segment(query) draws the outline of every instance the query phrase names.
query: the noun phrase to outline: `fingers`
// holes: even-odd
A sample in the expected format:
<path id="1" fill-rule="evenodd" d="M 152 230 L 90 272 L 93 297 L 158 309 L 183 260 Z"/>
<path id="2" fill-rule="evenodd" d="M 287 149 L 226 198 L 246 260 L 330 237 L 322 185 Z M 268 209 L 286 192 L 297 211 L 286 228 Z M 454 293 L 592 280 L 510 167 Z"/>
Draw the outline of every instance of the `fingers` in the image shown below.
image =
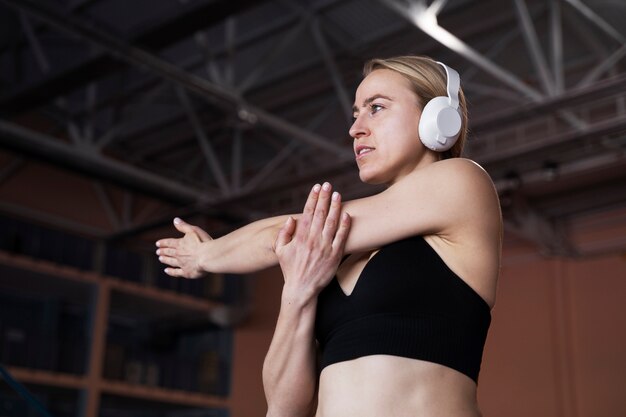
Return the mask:
<path id="1" fill-rule="evenodd" d="M 173 221 L 175 228 L 180 232 L 185 234 L 194 232 L 193 227 L 193 226 L 185 222 L 181 219 L 177 217 L 176 216 Z"/>
<path id="2" fill-rule="evenodd" d="M 328 242 L 332 242 L 338 226 L 339 220 L 341 213 L 341 196 L 338 192 L 334 192 L 331 197 L 330 208 L 326 217 L 323 229 L 322 234 L 323 239 Z"/>
<path id="3" fill-rule="evenodd" d="M 199 227 L 190 224 L 185 222 L 181 219 L 176 216 L 173 221 L 175 228 L 180 232 L 184 234 L 193 234 L 198 237 L 200 241 L 204 242 L 208 240 L 213 240 L 204 230 Z"/>
<path id="4" fill-rule="evenodd" d="M 319 196 L 321 188 L 320 184 L 315 184 L 311 190 L 305 204 L 298 229 L 300 236 L 304 236 L 305 233 L 308 233 L 313 217 Z"/>
<path id="5" fill-rule="evenodd" d="M 177 247 L 177 246 L 179 239 L 171 238 L 167 238 L 169 239 L 162 239 L 156 242 L 156 246 L 160 248 L 173 248 Z"/>
<path id="6" fill-rule="evenodd" d="M 280 230 L 274 245 L 275 249 L 286 245 L 292 240 L 295 229 L 296 224 L 295 219 L 289 216 Z"/>
<path id="7" fill-rule="evenodd" d="M 167 275 L 174 277 L 184 277 L 183 270 L 179 268 L 175 268 L 167 267 L 169 268 L 165 268 L 164 271 Z"/>
<path id="8" fill-rule="evenodd" d="M 177 252 L 176 249 L 167 247 L 162 247 L 156 250 L 156 252 L 157 255 L 162 255 L 170 257 L 172 257 L 176 256 Z"/>
<path id="9" fill-rule="evenodd" d="M 211 236 L 205 231 L 201 228 L 197 226 L 192 225 L 185 222 L 181 218 L 176 217 L 173 222 L 176 229 L 185 235 L 190 233 L 196 236 L 202 242 L 213 240 Z M 176 247 L 179 239 L 169 238 L 171 239 L 162 239 L 156 242 L 156 246 L 161 248 L 166 247 Z"/>
<path id="10" fill-rule="evenodd" d="M 166 256 L 165 256 L 162 255 L 158 258 L 161 263 L 171 266 L 176 267 L 180 267 L 180 264 L 177 258 Z"/>
<path id="11" fill-rule="evenodd" d="M 351 225 L 351 216 L 347 213 L 345 211 L 341 217 L 339 227 L 334 237 L 332 246 L 336 253 L 343 254 L 345 246 Z"/>
<path id="12" fill-rule="evenodd" d="M 331 193 L 332 187 L 330 183 L 326 182 L 323 185 L 318 197 L 311 225 L 311 233 L 314 235 L 318 235 L 322 232 L 324 225 L 326 221 L 329 208 L 329 204 L 331 199 Z"/>

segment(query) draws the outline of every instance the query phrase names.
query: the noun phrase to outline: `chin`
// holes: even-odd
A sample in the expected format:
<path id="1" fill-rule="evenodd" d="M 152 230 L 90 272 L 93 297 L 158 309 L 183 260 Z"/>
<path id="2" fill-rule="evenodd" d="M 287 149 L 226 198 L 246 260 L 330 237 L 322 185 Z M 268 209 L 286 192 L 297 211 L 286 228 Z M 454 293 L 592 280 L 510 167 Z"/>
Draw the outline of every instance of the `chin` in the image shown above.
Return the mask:
<path id="1" fill-rule="evenodd" d="M 362 182 L 366 184 L 372 185 L 376 185 L 385 184 L 385 181 L 377 176 L 373 173 L 369 173 L 365 170 L 360 170 L 359 173 L 359 177 Z"/>

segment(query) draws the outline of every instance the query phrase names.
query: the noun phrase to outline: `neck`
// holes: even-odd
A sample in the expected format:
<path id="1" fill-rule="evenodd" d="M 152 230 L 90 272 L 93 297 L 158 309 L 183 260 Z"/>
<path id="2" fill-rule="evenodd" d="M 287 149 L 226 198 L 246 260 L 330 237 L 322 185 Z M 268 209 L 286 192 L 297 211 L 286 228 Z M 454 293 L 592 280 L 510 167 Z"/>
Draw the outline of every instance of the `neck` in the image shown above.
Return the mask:
<path id="1" fill-rule="evenodd" d="M 422 169 L 440 160 L 440 154 L 436 152 L 428 150 L 412 167 L 409 167 L 394 178 L 384 185 L 388 188 L 399 182 L 401 182 L 404 178 L 409 177 L 418 172 Z"/>

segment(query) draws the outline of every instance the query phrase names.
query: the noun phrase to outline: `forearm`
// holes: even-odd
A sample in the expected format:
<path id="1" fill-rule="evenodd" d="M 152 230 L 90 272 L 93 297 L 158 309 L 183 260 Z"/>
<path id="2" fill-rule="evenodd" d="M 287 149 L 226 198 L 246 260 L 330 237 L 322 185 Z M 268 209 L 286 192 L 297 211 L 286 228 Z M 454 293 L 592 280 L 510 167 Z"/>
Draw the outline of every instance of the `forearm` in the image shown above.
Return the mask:
<path id="1" fill-rule="evenodd" d="M 284 290 L 277 324 L 271 344 L 263 366 L 263 381 L 268 407 L 268 417 L 308 417 L 314 414 L 315 410 L 317 385 L 316 354 L 314 331 L 316 300 L 312 300 L 306 303 L 297 302 Z"/>
<path id="2" fill-rule="evenodd" d="M 277 216 L 256 221 L 234 231 L 217 239 L 203 243 L 204 247 L 202 251 L 200 263 L 203 271 L 213 273 L 248 273 L 257 271 L 277 264 L 277 258 L 273 246 L 278 232 L 288 216 Z"/>

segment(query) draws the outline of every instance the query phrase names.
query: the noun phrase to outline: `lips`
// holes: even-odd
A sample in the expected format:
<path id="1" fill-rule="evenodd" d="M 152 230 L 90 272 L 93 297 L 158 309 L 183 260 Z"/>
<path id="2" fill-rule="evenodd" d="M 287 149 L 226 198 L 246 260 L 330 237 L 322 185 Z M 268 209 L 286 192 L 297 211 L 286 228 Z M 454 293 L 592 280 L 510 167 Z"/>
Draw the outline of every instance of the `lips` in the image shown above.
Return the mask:
<path id="1" fill-rule="evenodd" d="M 375 149 L 376 148 L 363 145 L 360 145 L 355 148 L 355 152 L 356 158 L 357 160 L 361 158 L 375 150 Z"/>

